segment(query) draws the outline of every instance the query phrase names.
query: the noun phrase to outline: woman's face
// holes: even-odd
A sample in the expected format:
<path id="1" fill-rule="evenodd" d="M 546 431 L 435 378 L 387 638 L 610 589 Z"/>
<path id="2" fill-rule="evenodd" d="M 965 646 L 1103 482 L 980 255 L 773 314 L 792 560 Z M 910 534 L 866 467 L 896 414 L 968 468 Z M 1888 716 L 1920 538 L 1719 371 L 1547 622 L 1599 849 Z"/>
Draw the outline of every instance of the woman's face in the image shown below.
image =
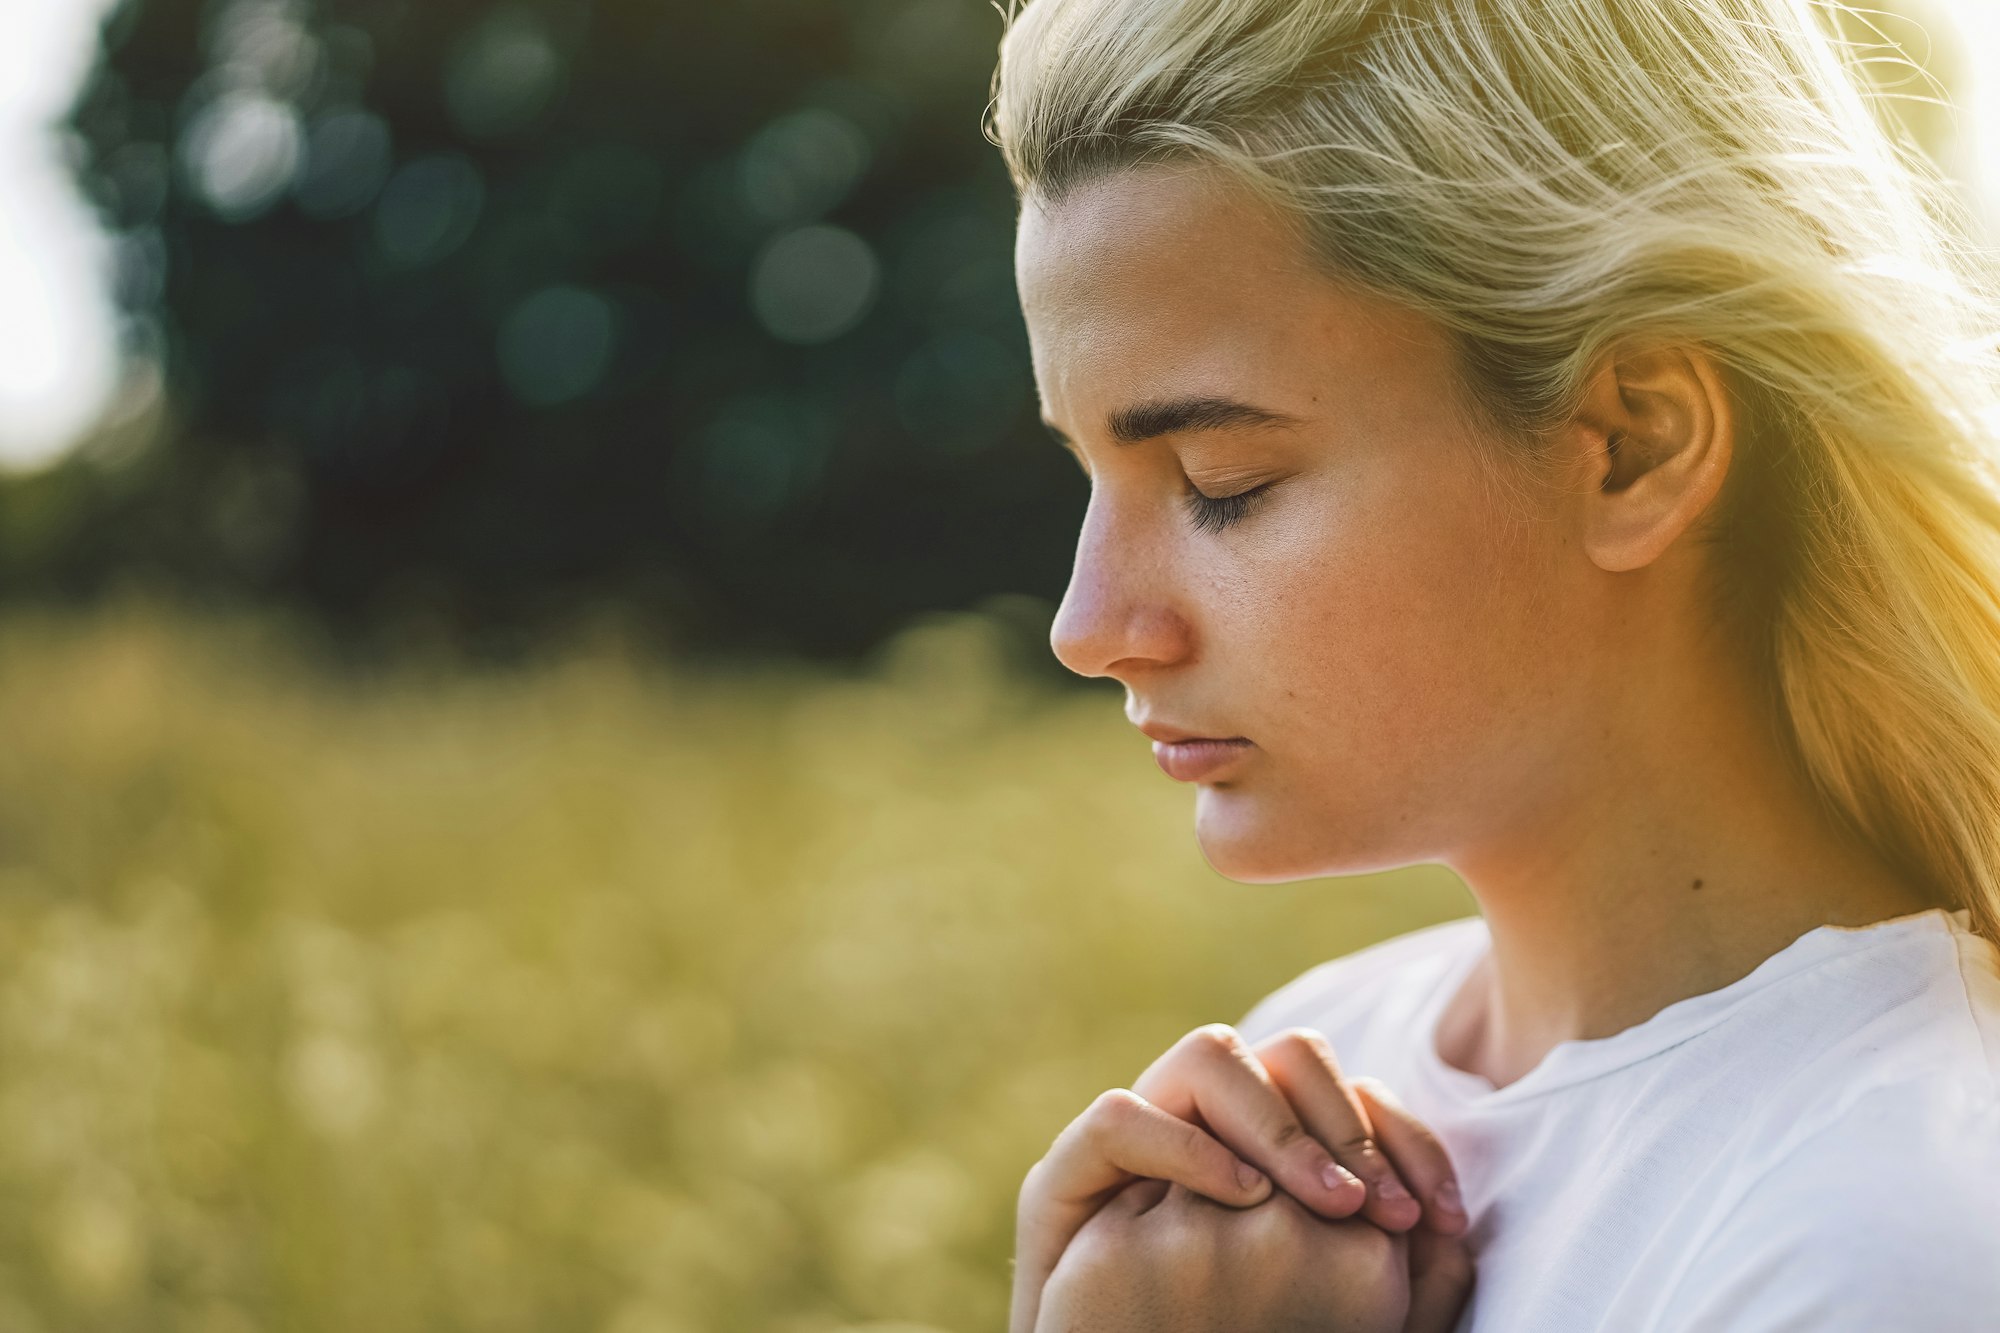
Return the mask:
<path id="1" fill-rule="evenodd" d="M 1449 343 L 1426 318 L 1339 285 L 1313 269 L 1256 198 L 1203 169 L 1145 167 L 1098 180 L 1046 211 L 1030 202 L 1017 233 L 1017 276 L 1045 418 L 1072 446 L 1092 481 L 1072 576 L 1051 634 L 1055 654 L 1076 673 L 1121 681 L 1134 725 L 1250 741 L 1198 782 L 1197 835 L 1209 864 L 1234 880 L 1269 882 L 1445 859 L 1486 835 L 1520 827 L 1525 804 L 1552 797 L 1544 780 L 1589 710 L 1594 611 L 1554 487 L 1503 482 L 1481 464 L 1458 402 Z M 1191 512 L 1192 494 L 1229 498 L 1256 489 L 1236 511 Z M 1243 409 L 1185 406 L 1196 399 L 1243 403 Z"/>

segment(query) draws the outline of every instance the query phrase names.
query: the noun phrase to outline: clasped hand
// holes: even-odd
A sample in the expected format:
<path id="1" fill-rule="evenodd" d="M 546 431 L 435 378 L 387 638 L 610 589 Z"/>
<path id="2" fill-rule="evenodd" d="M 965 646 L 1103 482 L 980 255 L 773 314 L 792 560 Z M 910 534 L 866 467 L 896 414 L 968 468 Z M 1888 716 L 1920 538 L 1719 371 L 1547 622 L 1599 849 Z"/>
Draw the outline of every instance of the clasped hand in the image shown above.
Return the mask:
<path id="1" fill-rule="evenodd" d="M 1435 1137 L 1377 1081 L 1344 1077 L 1327 1039 L 1309 1028 L 1288 1028 L 1251 1048 L 1231 1026 L 1217 1023 L 1191 1031 L 1126 1089 L 1106 1091 L 1066 1128 L 1024 1180 L 1019 1201 L 1011 1333 L 1291 1333 L 1447 1333 L 1473 1282 L 1471 1259 L 1461 1238 L 1467 1225 L 1448 1157 Z"/>

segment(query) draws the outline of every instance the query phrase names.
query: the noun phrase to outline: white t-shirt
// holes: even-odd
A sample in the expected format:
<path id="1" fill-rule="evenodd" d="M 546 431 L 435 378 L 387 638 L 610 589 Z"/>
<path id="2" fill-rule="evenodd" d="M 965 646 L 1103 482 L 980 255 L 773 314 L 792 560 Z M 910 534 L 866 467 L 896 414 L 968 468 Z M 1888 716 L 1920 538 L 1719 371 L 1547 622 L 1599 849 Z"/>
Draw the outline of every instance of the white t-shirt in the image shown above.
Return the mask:
<path id="1" fill-rule="evenodd" d="M 1938 908 L 1860 928 L 1816 927 L 1727 987 L 1681 1000 L 1612 1037 L 1560 1043 L 1528 1074 L 1503 1088 L 1440 1059 L 1434 1041 L 1440 1012 L 1491 942 L 1479 916 L 1427 927 L 1312 967 L 1256 1004 L 1237 1027 L 1251 1042 L 1295 1024 L 1324 1032 L 1347 1074 L 1378 1076 L 1442 1139 L 1460 1176 L 1478 1276 L 1458 1333 L 1847 1333 L 1953 1333 L 2000 1329 L 2000 951 L 1969 929 L 1969 913 Z"/>

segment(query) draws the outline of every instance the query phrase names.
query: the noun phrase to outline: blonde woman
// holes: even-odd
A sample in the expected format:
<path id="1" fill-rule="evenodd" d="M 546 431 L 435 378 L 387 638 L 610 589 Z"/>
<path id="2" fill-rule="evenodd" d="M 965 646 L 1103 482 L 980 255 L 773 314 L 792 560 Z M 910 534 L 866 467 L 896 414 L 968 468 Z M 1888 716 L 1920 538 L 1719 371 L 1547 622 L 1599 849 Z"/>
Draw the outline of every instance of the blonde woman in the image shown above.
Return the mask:
<path id="1" fill-rule="evenodd" d="M 1949 187 L 1906 139 L 1884 134 L 1829 5 L 1806 0 L 1032 0 L 1008 17 L 989 124 L 1021 194 L 1016 268 L 1045 418 L 1090 478 L 1090 499 L 1052 645 L 1070 669 L 1124 684 L 1128 713 L 1171 775 L 1195 784 L 1198 840 L 1219 873 L 1252 883 L 1442 862 L 1463 876 L 1480 912 L 1310 968 L 1234 1023 L 1204 1026 L 1069 1125 L 1021 1186 L 1013 1329 L 1064 1330 L 1964 1330 L 2000 1328 L 2000 416 L 1995 282 Z"/>

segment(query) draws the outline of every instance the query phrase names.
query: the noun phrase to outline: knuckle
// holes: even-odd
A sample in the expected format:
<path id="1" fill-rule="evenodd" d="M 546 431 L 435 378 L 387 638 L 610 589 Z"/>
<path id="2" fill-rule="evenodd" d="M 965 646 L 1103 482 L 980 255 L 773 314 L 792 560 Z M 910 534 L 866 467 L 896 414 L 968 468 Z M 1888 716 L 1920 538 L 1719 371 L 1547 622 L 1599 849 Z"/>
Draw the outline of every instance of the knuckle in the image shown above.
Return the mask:
<path id="1" fill-rule="evenodd" d="M 1351 1133 L 1338 1137 L 1332 1146 L 1336 1153 L 1343 1155 L 1343 1161 L 1348 1154 L 1363 1160 L 1380 1157 L 1377 1141 L 1373 1135 L 1362 1129 L 1357 1128 Z"/>
<path id="2" fill-rule="evenodd" d="M 1094 1098 L 1089 1109 L 1089 1113 L 1101 1118 L 1129 1115 L 1142 1100 L 1137 1093 L 1122 1087 L 1104 1090 Z"/>
<path id="3" fill-rule="evenodd" d="M 1337 1057 L 1330 1042 L 1322 1032 L 1309 1027 L 1295 1026 L 1283 1030 L 1278 1036 L 1281 1042 L 1295 1051 L 1327 1065 L 1331 1068 L 1337 1068 Z"/>
<path id="4" fill-rule="evenodd" d="M 1123 1124 L 1137 1114 L 1144 1100 L 1135 1093 L 1125 1088 L 1113 1088 L 1100 1093 L 1092 1102 L 1082 1117 L 1092 1130 L 1099 1132 Z"/>
<path id="5" fill-rule="evenodd" d="M 1365 1161 L 1355 1172 L 1366 1180 L 1370 1203 L 1395 1209 L 1417 1199 L 1414 1192 L 1403 1176 L 1395 1170 L 1386 1159 L 1378 1155 Z"/>
<path id="6" fill-rule="evenodd" d="M 1230 1024 L 1218 1021 L 1202 1025 L 1191 1031 L 1184 1040 L 1194 1045 L 1235 1055 L 1246 1049 L 1240 1033 Z"/>
<path id="7" fill-rule="evenodd" d="M 1099 1094 L 1075 1123 L 1076 1130 L 1087 1144 L 1100 1150 L 1123 1133 L 1136 1118 L 1143 1103 L 1137 1094 L 1122 1088 L 1114 1088 Z"/>
<path id="8" fill-rule="evenodd" d="M 1297 1152 L 1310 1149 L 1316 1156 L 1318 1146 L 1296 1118 L 1289 1118 L 1278 1121 L 1271 1126 L 1266 1135 L 1268 1142 L 1281 1152 Z"/>

